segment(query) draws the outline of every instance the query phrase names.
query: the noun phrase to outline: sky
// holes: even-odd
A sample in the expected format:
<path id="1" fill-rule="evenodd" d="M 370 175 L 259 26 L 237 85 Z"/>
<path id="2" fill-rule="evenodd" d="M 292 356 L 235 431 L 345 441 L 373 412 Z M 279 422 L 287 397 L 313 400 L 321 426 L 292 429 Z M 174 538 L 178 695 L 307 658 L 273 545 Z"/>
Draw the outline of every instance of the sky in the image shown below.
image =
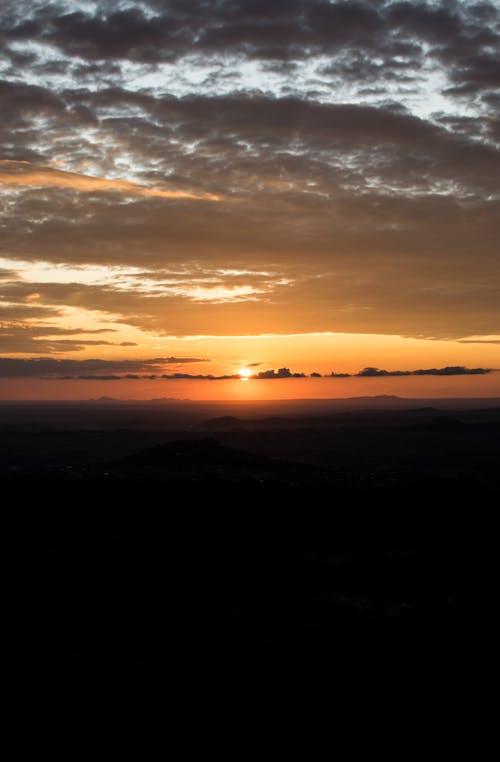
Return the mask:
<path id="1" fill-rule="evenodd" d="M 0 399 L 84 398 L 102 393 L 124 398 L 193 397 L 345 396 L 380 392 L 417 396 L 500 396 L 500 181 L 500 2 L 333 0 L 1 0 L 0 15 Z M 366 368 L 386 369 L 389 375 L 359 372 Z M 238 379 L 242 368 L 254 375 L 247 382 Z"/>

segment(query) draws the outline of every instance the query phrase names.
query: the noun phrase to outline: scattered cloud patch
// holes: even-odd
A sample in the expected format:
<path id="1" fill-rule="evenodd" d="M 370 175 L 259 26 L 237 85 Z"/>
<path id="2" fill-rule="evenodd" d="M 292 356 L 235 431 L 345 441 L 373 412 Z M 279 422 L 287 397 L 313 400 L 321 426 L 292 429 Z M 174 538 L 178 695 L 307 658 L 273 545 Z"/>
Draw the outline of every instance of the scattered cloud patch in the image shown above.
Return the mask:
<path id="1" fill-rule="evenodd" d="M 218 196 L 211 194 L 198 194 L 182 190 L 154 188 L 144 187 L 126 180 L 97 177 L 45 167 L 37 167 L 24 161 L 0 160 L 0 184 L 13 188 L 18 186 L 32 188 L 54 188 L 71 190 L 80 193 L 113 192 L 153 198 L 204 200 L 214 201 L 219 200 Z"/>

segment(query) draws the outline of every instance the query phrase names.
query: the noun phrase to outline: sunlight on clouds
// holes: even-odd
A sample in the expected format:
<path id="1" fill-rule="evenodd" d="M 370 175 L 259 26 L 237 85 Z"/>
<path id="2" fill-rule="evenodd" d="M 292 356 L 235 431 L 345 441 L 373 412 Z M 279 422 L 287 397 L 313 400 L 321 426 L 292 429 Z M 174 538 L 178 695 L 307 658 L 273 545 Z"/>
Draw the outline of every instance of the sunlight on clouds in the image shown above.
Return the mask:
<path id="1" fill-rule="evenodd" d="M 198 273 L 195 269 L 166 271 L 162 273 L 155 273 L 136 267 L 129 267 L 88 265 L 74 266 L 41 262 L 26 262 L 0 256 L 0 267 L 15 272 L 18 279 L 26 283 L 41 284 L 79 284 L 91 286 L 101 286 L 119 292 L 127 292 L 140 293 L 152 298 L 158 298 L 163 296 L 182 297 L 195 302 L 226 303 L 257 300 L 274 291 L 277 287 L 291 285 L 293 280 L 268 271 L 253 271 L 244 269 L 202 268 Z M 257 279 L 257 283 L 234 284 L 231 279 L 242 278 Z M 38 292 L 34 292 L 25 299 L 30 300 L 38 300 L 42 297 Z"/>
<path id="2" fill-rule="evenodd" d="M 47 167 L 33 168 L 26 162 L 0 160 L 0 184 L 10 187 L 48 187 L 65 188 L 79 192 L 88 193 L 103 191 L 104 192 L 121 192 L 134 195 L 156 198 L 215 201 L 221 200 L 219 196 L 206 193 L 194 193 L 189 191 L 169 190 L 158 188 L 149 188 L 124 180 L 96 177 L 53 169 Z"/>
<path id="3" fill-rule="evenodd" d="M 87 265 L 75 266 L 45 262 L 31 262 L 4 257 L 0 257 L 0 267 L 15 271 L 18 278 L 28 282 L 39 283 L 78 283 L 95 285 L 115 282 L 120 276 L 134 276 L 143 272 L 142 268 L 134 267 L 122 267 L 107 265 L 97 266 Z"/>
<path id="4" fill-rule="evenodd" d="M 170 289 L 166 288 L 164 290 L 178 295 L 185 296 L 196 301 L 225 302 L 231 302 L 240 301 L 258 298 L 265 290 L 249 286 L 219 286 L 207 287 L 195 286 L 193 287 L 174 287 Z"/>
<path id="5" fill-rule="evenodd" d="M 153 350 L 156 337 L 154 333 L 146 332 L 122 322 L 118 322 L 118 316 L 97 309 L 93 310 L 77 307 L 62 306 L 59 316 L 51 317 L 47 325 L 67 329 L 78 331 L 78 336 L 83 338 L 97 331 L 109 331 L 109 337 L 105 336 L 112 344 L 106 347 L 106 355 L 111 358 L 143 355 Z M 96 348 L 89 347 L 81 350 L 76 353 L 70 351 L 67 356 L 82 357 L 96 356 Z M 49 337 L 53 335 L 48 327 L 45 336 Z M 43 325 L 39 320 L 36 325 Z"/>

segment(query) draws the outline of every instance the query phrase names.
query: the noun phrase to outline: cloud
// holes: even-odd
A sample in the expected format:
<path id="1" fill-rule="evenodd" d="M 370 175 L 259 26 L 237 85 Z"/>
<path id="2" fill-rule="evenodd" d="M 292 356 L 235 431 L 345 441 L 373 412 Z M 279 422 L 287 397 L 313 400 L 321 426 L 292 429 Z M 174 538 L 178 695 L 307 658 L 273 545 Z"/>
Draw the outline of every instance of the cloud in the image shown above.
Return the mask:
<path id="1" fill-rule="evenodd" d="M 194 80 L 204 88 L 219 90 L 233 85 L 235 90 L 248 88 L 242 67 L 250 61 L 265 78 L 268 91 L 274 85 L 281 95 L 302 89 L 307 97 L 343 89 L 347 82 L 356 88 L 356 95 L 407 96 L 420 88 L 426 91 L 426 83 L 439 66 L 442 88 L 447 97 L 477 95 L 488 97 L 498 86 L 498 54 L 500 31 L 500 10 L 495 2 L 470 3 L 446 0 L 394 2 L 330 0 L 233 0 L 224 2 L 148 0 L 128 8 L 110 0 L 96 0 L 92 8 L 75 10 L 74 3 L 64 1 L 56 4 L 18 3 L 17 7 L 4 1 L 0 10 L 0 32 L 8 74 L 13 78 L 20 66 L 35 79 L 73 82 L 77 91 L 85 81 L 114 86 L 148 74 L 148 86 L 165 80 L 185 91 L 191 83 L 190 72 L 201 72 Z M 56 92 L 42 98 L 33 88 L 30 95 L 47 114 L 62 108 Z M 14 105 L 26 106 L 26 96 L 35 85 L 17 85 L 19 98 Z M 312 73 L 310 62 L 319 62 Z M 67 121 L 75 114 L 64 112 Z"/>
<path id="2" fill-rule="evenodd" d="M 395 370 L 389 371 L 372 367 L 367 367 L 359 371 L 355 376 L 362 378 L 366 378 L 394 376 L 444 376 L 467 375 L 481 375 L 490 373 L 493 370 L 484 368 L 467 368 L 463 366 L 449 366 L 442 368 L 421 369 L 410 371 Z M 252 376 L 252 379 L 271 379 L 294 378 L 304 378 L 306 374 L 302 373 L 292 373 L 289 368 L 281 368 L 277 371 L 273 370 L 263 371 Z M 342 378 L 351 377 L 352 374 L 332 372 L 328 377 L 333 378 Z M 310 377 L 320 377 L 320 374 L 312 373 Z"/>
<path id="3" fill-rule="evenodd" d="M 16 277 L 16 272 L 12 270 L 8 270 L 3 268 L 0 268 L 0 280 L 4 280 L 4 279 L 8 280 L 12 279 Z"/>
<path id="4" fill-rule="evenodd" d="M 463 366 L 448 366 L 441 368 L 420 369 L 411 371 L 403 371 L 397 370 L 389 371 L 372 367 L 365 368 L 357 373 L 355 376 L 362 377 L 408 376 L 410 375 L 423 376 L 445 376 L 468 375 L 484 375 L 492 372 L 492 369 L 484 368 L 467 368 Z"/>
<path id="5" fill-rule="evenodd" d="M 165 366 L 193 363 L 207 362 L 207 359 L 167 357 L 142 360 L 101 360 L 97 359 L 85 360 L 42 358 L 19 359 L 0 357 L 0 378 L 41 378 L 67 381 L 74 380 L 122 381 L 135 380 L 200 380 L 205 381 L 240 380 L 240 374 L 225 374 L 219 375 L 178 371 L 172 373 L 162 372 Z M 324 378 L 344 378 L 351 377 L 366 378 L 412 376 L 448 376 L 483 375 L 491 373 L 493 369 L 483 368 L 467 368 L 463 366 L 449 366 L 441 368 L 420 369 L 411 371 L 389 371 L 372 367 L 365 368 L 356 374 L 340 373 L 332 373 Z M 307 374 L 300 372 L 292 372 L 287 366 L 276 370 L 272 369 L 256 373 L 251 376 L 252 381 L 307 378 Z M 320 374 L 312 373 L 310 377 L 321 377 Z"/>
<path id="6" fill-rule="evenodd" d="M 35 307 L 28 310 L 17 310 L 12 306 L 3 311 L 0 307 L 0 351 L 14 354 L 21 353 L 57 354 L 62 353 L 83 351 L 86 347 L 101 346 L 117 346 L 116 342 L 99 339 L 88 338 L 90 336 L 114 333 L 115 329 L 110 328 L 102 329 L 67 328 L 42 322 L 38 324 L 33 324 L 33 318 L 47 316 L 43 309 L 39 310 Z M 73 337 L 69 339 L 60 337 Z"/>
<path id="7" fill-rule="evenodd" d="M 291 378 L 304 378 L 306 374 L 302 373 L 292 373 L 289 368 L 284 367 L 277 370 L 272 369 L 272 370 L 263 371 L 259 372 L 252 376 L 253 379 L 261 380 Z"/>
<path id="8" fill-rule="evenodd" d="M 68 0 L 52 3 L 3 0 L 0 10 L 0 102 L 1 255 L 12 259 L 78 267 L 103 263 L 141 270 L 134 287 L 116 278 L 114 283 L 21 283 L 14 272 L 1 274 L 0 318 L 32 321 L 73 308 L 106 311 L 110 320 L 166 335 L 223 334 L 229 324 L 240 334 L 330 331 L 396 333 L 406 336 L 450 338 L 498 334 L 500 275 L 498 271 L 500 140 L 498 85 L 500 18 L 498 3 L 293 0 L 145 0 L 127 6 L 117 0 L 98 0 L 80 7 Z M 253 272 L 237 279 L 220 271 L 229 266 Z M 195 277 L 187 284 L 185 276 L 163 277 L 163 272 L 183 269 Z M 40 351 L 66 351 L 56 337 Z M 217 283 L 196 279 L 219 270 Z M 29 289 L 41 296 L 28 311 Z M 267 280 L 255 272 L 273 272 Z"/>
<path id="9" fill-rule="evenodd" d="M 441 375 L 445 376 L 464 375 L 484 375 L 492 372 L 492 369 L 486 368 L 466 368 L 462 366 L 449 366 L 439 369 L 429 369 L 413 371 L 413 375 Z"/>
<path id="10" fill-rule="evenodd" d="M 413 373 L 410 371 L 389 371 L 381 369 L 374 367 L 366 367 L 358 372 L 356 375 L 359 377 L 369 377 L 392 376 L 403 376 L 410 375 Z"/>
<path id="11" fill-rule="evenodd" d="M 177 373 L 172 374 L 164 374 L 160 377 L 163 379 L 170 380 L 189 379 L 194 380 L 219 380 L 238 379 L 241 377 L 237 374 L 235 374 L 215 376 L 211 374 L 199 374 Z"/>
<path id="12" fill-rule="evenodd" d="M 460 338 L 459 343 L 464 344 L 500 344 L 500 339 L 461 339 Z"/>
<path id="13" fill-rule="evenodd" d="M 81 11 L 66 12 L 56 6 L 36 12 L 30 23 L 13 16 L 4 29 L 4 36 L 13 40 L 23 40 L 35 37 L 58 47 L 64 55 L 92 60 L 125 59 L 143 63 L 172 62 L 187 54 L 235 53 L 253 58 L 286 59 L 305 56 L 306 52 L 330 52 L 354 43 L 369 45 L 384 23 L 376 9 L 359 2 L 330 3 L 325 0 L 280 0 L 207 3 L 201 0 L 180 3 L 175 1 L 148 2 L 155 15 L 147 14 L 144 7 L 118 8 L 100 0 L 94 13 Z"/>
<path id="14" fill-rule="evenodd" d="M 22 303 L 18 304 L 0 304 L 0 320 L 2 324 L 6 321 L 9 321 L 39 318 L 54 317 L 59 314 L 59 310 L 55 307 L 43 306 L 34 306 Z"/>
<path id="15" fill-rule="evenodd" d="M 124 375 L 93 375 L 63 376 L 55 377 L 55 380 L 88 380 L 109 381 L 136 380 L 155 380 L 159 379 L 168 380 L 198 380 L 213 381 L 239 379 L 239 375 L 225 375 L 217 376 L 210 374 L 193 374 L 185 373 L 163 374 L 150 374 L 142 375 L 129 373 Z"/>
<path id="16" fill-rule="evenodd" d="M 228 56 L 270 62 L 293 62 L 313 56 L 333 57 L 359 51 L 387 60 L 387 66 L 409 43 L 425 45 L 430 56 L 447 60 L 452 67 L 452 76 L 458 79 L 474 69 L 467 57 L 497 43 L 498 23 L 498 7 L 493 3 L 432 2 L 379 2 L 310 0 L 235 0 L 208 4 L 205 0 L 152 0 L 127 8 L 106 0 L 97 0 L 92 10 L 76 10 L 68 4 L 9 7 L 4 11 L 3 34 L 5 41 L 14 44 L 34 40 L 56 47 L 61 55 L 70 60 L 97 62 L 131 62 L 143 65 L 175 62 L 185 58 Z"/>
<path id="17" fill-rule="evenodd" d="M 207 359 L 190 357 L 164 357 L 142 360 L 114 360 L 96 359 L 82 360 L 43 358 L 33 358 L 23 359 L 0 357 L 0 378 L 59 377 L 95 377 L 95 373 L 101 377 L 111 377 L 121 373 L 138 373 L 150 371 L 161 371 L 164 366 L 180 364 L 207 362 Z"/>
<path id="18" fill-rule="evenodd" d="M 68 376 L 59 378 L 56 380 L 74 380 L 107 381 L 114 381 L 121 380 L 123 377 L 112 375 L 80 375 L 75 377 L 73 376 Z"/>
<path id="19" fill-rule="evenodd" d="M 166 190 L 158 188 L 147 188 L 125 180 L 89 176 L 55 169 L 47 167 L 35 167 L 26 162 L 6 160 L 0 160 L 0 184 L 12 187 L 16 186 L 69 189 L 81 193 L 108 192 L 115 192 L 154 198 L 203 200 L 214 201 L 219 200 L 218 196 L 211 194 L 199 194 L 177 190 Z"/>

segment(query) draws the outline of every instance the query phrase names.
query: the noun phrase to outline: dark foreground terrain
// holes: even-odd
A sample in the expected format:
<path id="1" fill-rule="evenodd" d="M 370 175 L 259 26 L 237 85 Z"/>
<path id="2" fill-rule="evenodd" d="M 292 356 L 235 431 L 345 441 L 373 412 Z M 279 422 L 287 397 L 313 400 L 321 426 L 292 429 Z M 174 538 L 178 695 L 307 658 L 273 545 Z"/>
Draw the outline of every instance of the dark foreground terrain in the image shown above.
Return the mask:
<path id="1" fill-rule="evenodd" d="M 207 681 L 336 685 L 338 680 L 446 684 L 481 670 L 489 634 L 482 629 L 482 599 L 491 570 L 487 568 L 499 490 L 500 408 L 439 409 L 432 405 L 391 409 L 298 409 L 276 417 L 254 410 L 252 416 L 221 415 L 210 408 L 163 409 L 159 426 L 157 409 L 95 406 L 54 411 L 45 406 L 2 409 L 0 472 L 4 497 L 1 510 L 2 614 L 0 656 L 3 669 L 35 666 L 52 670 L 94 666 L 154 665 L 172 682 Z"/>

